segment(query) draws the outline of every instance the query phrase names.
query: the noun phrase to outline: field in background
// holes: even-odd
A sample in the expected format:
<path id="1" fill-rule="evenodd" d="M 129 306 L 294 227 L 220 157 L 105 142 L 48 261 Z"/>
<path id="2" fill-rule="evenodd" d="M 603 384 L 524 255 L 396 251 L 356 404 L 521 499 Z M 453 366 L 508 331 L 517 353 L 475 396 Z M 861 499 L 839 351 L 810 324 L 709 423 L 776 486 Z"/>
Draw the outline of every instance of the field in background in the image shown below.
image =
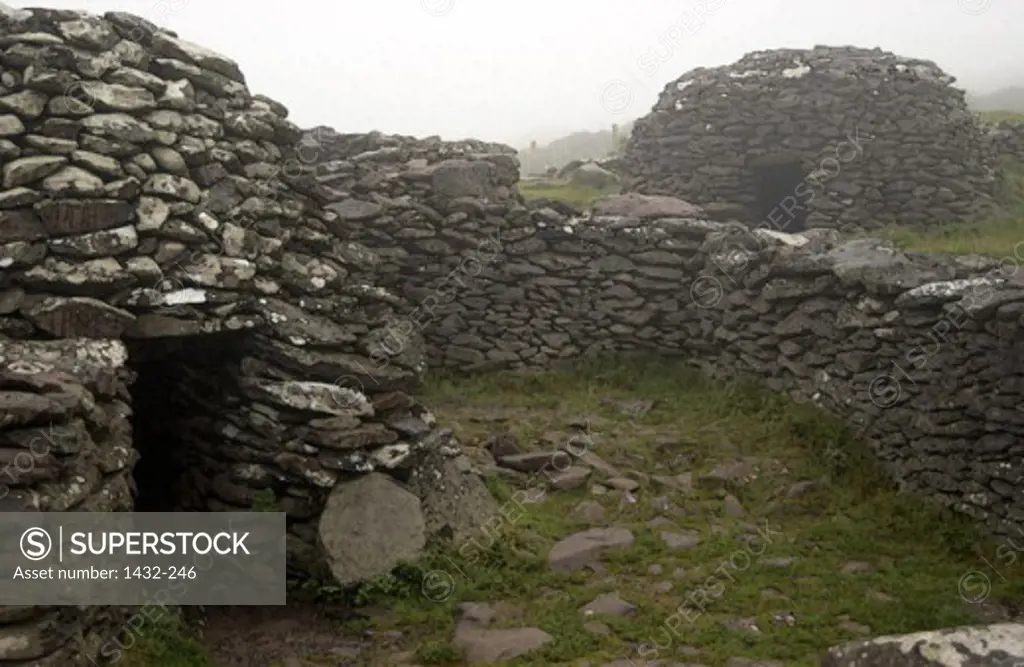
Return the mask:
<path id="1" fill-rule="evenodd" d="M 1016 112 L 1006 111 L 986 111 L 984 112 L 979 112 L 979 116 L 984 120 L 993 123 L 1003 122 L 1020 123 L 1024 123 L 1024 114 Z"/>
<path id="2" fill-rule="evenodd" d="M 588 208 L 597 200 L 605 196 L 618 193 L 621 188 L 617 186 L 605 189 L 585 187 L 568 182 L 554 179 L 539 179 L 531 181 L 520 181 L 519 186 L 519 191 L 526 200 L 531 201 L 542 199 L 547 199 L 562 202 L 584 210 Z"/>

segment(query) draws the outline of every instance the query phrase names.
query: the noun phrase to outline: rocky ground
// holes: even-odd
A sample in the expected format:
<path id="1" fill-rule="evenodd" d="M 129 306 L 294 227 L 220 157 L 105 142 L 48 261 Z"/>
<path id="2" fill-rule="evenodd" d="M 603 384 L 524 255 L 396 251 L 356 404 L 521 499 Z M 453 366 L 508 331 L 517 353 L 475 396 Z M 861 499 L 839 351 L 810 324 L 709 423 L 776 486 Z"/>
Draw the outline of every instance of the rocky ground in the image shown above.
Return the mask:
<path id="1" fill-rule="evenodd" d="M 143 656 L 149 645 L 127 655 L 147 667 L 311 667 L 315 665 L 443 665 L 476 664 L 607 666 L 680 665 L 817 665 L 828 647 L 871 635 L 896 634 L 1011 617 L 1001 600 L 1022 599 L 1021 566 L 963 522 L 885 485 L 855 433 L 817 413 L 742 385 L 710 385 L 678 365 L 631 363 L 531 376 L 510 374 L 433 383 L 424 399 L 455 432 L 505 504 L 472 542 L 456 551 L 431 553 L 421 563 L 363 587 L 355 598 L 341 599 L 319 590 L 320 603 L 268 609 L 208 610 L 201 651 L 188 640 L 157 658 Z"/>

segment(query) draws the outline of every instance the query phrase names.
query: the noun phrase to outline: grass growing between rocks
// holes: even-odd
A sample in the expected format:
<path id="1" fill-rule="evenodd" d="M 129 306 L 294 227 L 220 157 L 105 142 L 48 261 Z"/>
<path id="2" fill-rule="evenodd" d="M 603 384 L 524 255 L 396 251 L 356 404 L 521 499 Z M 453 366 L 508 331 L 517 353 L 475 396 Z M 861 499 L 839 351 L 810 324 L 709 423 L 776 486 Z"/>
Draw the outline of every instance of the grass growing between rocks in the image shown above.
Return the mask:
<path id="1" fill-rule="evenodd" d="M 984 571 L 995 550 L 968 523 L 921 499 L 898 493 L 882 480 L 866 448 L 849 429 L 817 412 L 744 384 L 712 385 L 680 365 L 635 361 L 600 364 L 540 375 L 502 374 L 466 379 L 433 381 L 424 398 L 467 446 L 479 445 L 495 435 L 513 436 L 523 450 L 559 448 L 571 438 L 570 422 L 582 415 L 591 422 L 592 452 L 641 485 L 631 495 L 608 488 L 598 496 L 588 487 L 605 475 L 597 474 L 581 489 L 551 492 L 546 500 L 501 523 L 499 541 L 480 533 L 481 553 L 436 555 L 420 566 L 421 574 L 454 582 L 450 597 L 435 603 L 418 594 L 375 601 L 388 608 L 386 628 L 417 630 L 415 663 L 439 665 L 460 664 L 450 643 L 457 601 L 487 601 L 497 613 L 497 627 L 538 627 L 554 637 L 553 642 L 510 665 L 600 665 L 629 657 L 641 665 L 636 646 L 660 644 L 662 659 L 721 666 L 731 658 L 783 661 L 786 665 L 816 665 L 826 647 L 870 634 L 899 633 L 976 622 L 987 606 L 965 604 L 963 578 L 968 571 Z M 606 553 L 604 573 L 567 575 L 550 571 L 544 559 L 551 546 L 566 535 L 597 525 L 627 527 L 637 538 L 631 547 Z M 636 608 L 631 613 L 607 617 L 582 615 L 580 607 L 611 591 Z M 988 602 L 1021 597 L 1021 578 L 1006 572 L 1005 582 L 992 574 Z M 701 587 L 720 594 L 675 622 L 676 634 L 666 634 L 666 621 Z M 698 532 L 704 540 L 695 547 L 672 549 L 660 532 Z M 709 470 L 719 465 L 748 467 L 741 478 L 704 477 Z M 583 520 L 578 508 L 585 500 L 602 505 L 604 518 Z M 650 476 L 674 479 L 692 472 L 692 488 L 661 485 Z M 768 525 L 769 533 L 746 546 L 744 540 Z M 514 490 L 502 482 L 494 486 L 507 499 Z"/>
<path id="2" fill-rule="evenodd" d="M 566 182 L 560 182 L 545 180 L 534 184 L 527 182 L 520 182 L 519 190 L 523 197 L 529 201 L 540 199 L 548 199 L 565 203 L 582 210 L 588 209 L 595 201 L 605 196 L 618 193 L 620 188 L 616 186 L 611 188 L 599 188 L 585 187 Z"/>

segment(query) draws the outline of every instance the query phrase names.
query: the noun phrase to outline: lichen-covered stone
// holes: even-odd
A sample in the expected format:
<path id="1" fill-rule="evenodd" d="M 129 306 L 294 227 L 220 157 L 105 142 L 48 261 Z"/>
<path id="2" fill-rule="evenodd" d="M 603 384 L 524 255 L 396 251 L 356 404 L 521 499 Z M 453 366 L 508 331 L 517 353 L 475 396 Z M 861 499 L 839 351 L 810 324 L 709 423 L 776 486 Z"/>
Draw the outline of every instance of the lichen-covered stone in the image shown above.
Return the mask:
<path id="1" fill-rule="evenodd" d="M 966 627 L 916 633 L 898 636 L 884 636 L 832 648 L 822 662 L 823 667 L 1009 667 L 1024 662 L 1024 625 L 1016 623 L 1004 623 L 986 626 Z"/>

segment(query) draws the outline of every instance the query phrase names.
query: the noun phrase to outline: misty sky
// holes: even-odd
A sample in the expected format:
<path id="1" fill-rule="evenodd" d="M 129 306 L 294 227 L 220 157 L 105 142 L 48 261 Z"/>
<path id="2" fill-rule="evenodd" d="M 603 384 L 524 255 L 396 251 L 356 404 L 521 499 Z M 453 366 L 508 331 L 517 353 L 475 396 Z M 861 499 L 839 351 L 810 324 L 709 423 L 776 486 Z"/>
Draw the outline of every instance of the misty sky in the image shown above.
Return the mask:
<path id="1" fill-rule="evenodd" d="M 820 44 L 880 47 L 905 55 L 932 59 L 960 80 L 958 84 L 982 92 L 1024 79 L 1024 0 L 515 0 L 287 0 L 57 0 L 29 2 L 6 0 L 12 6 L 130 11 L 178 32 L 181 37 L 219 51 L 239 62 L 254 93 L 263 93 L 289 106 L 292 120 L 301 126 L 324 124 L 348 132 L 379 131 L 424 136 L 437 133 L 450 140 L 469 136 L 521 145 L 533 137 L 543 142 L 574 130 L 603 128 L 647 113 L 664 84 L 693 67 L 726 64 L 752 50 Z"/>

